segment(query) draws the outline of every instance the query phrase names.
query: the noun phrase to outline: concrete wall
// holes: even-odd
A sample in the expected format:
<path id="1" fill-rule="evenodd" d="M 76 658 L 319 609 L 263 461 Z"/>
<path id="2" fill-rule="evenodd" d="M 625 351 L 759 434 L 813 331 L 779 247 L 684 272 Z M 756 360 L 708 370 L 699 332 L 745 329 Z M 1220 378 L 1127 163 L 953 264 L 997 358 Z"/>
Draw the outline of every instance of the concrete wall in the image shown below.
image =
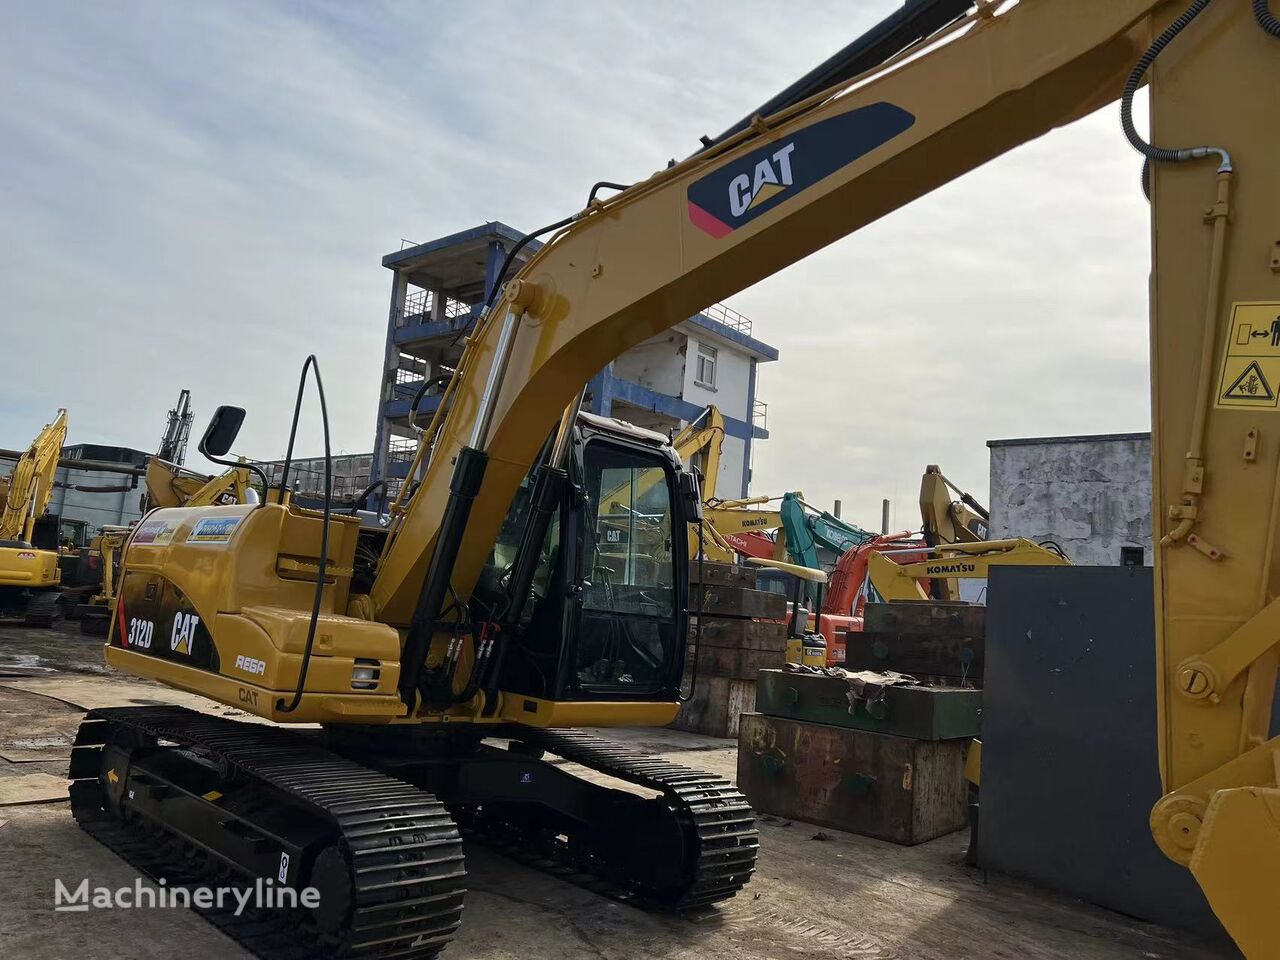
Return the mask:
<path id="1" fill-rule="evenodd" d="M 685 379 L 685 355 L 688 339 L 683 333 L 673 331 L 658 335 L 632 348 L 613 361 L 613 373 L 615 377 L 637 383 L 654 391 L 672 396 L 680 396 Z"/>
<path id="2" fill-rule="evenodd" d="M 1074 563 L 1085 565 L 1118 565 L 1121 546 L 1142 546 L 1146 564 L 1152 563 L 1151 484 L 1151 443 L 1149 433 L 990 441 L 990 536 L 994 539 L 1018 536 L 1037 541 L 1049 539 L 1059 544 Z"/>

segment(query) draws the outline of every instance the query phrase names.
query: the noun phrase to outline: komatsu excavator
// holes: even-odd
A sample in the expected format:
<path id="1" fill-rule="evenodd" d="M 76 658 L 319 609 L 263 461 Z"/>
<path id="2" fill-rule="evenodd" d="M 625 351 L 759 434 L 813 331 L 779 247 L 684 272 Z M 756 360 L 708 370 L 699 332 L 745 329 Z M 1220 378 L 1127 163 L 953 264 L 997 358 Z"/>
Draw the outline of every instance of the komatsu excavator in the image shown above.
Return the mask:
<path id="1" fill-rule="evenodd" d="M 319 731 L 292 731 L 160 706 L 91 710 L 72 751 L 72 810 L 83 827 L 147 869 L 212 873 L 318 891 L 321 904 L 225 928 L 257 951 L 279 940 L 323 955 L 434 956 L 458 927 L 465 877 L 458 825 L 520 857 L 638 904 L 684 910 L 730 897 L 751 877 L 758 842 L 747 805 L 726 781 L 609 745 L 574 728 L 668 724 L 678 711 L 687 617 L 686 523 L 702 509 L 699 490 L 662 437 L 576 414 L 582 385 L 617 354 L 1023 143 L 1120 98 L 1123 133 L 1145 157 L 1154 241 L 1151 279 L 1160 770 L 1167 793 L 1150 818 L 1159 847 L 1191 870 L 1223 924 L 1248 957 L 1274 957 L 1280 934 L 1279 740 L 1267 738 L 1280 634 L 1280 345 L 1270 332 L 1280 316 L 1280 255 L 1278 251 L 1280 24 L 1262 0 L 1025 0 L 1015 5 L 919 2 L 698 152 L 607 198 L 599 184 L 583 209 L 546 228 L 552 236 L 491 299 L 440 401 L 381 547 L 364 542 L 355 519 L 278 502 L 153 510 L 126 548 L 120 600 L 105 655 L 113 666 L 282 723 L 319 723 Z M 224 456 L 243 412 L 222 407 L 203 440 L 207 456 Z M 1154 147 L 1132 127 L 1132 100 L 1149 84 Z M 600 786 L 543 757 L 548 754 L 630 783 L 638 792 Z M 599 492 L 662 475 L 646 497 L 601 505 Z"/>
<path id="2" fill-rule="evenodd" d="M 61 582 L 57 532 L 54 528 L 46 538 L 37 534 L 38 526 L 51 498 L 59 459 L 67 431 L 67 412 L 60 408 L 54 420 L 46 425 L 23 453 L 6 479 L 0 482 L 0 612 L 19 615 L 28 626 L 48 626 L 55 620 Z"/>
<path id="3" fill-rule="evenodd" d="M 883 602 L 932 599 L 924 584 L 935 584 L 933 599 L 937 599 L 938 584 L 942 584 L 943 599 L 959 599 L 957 581 L 964 579 L 986 579 L 991 567 L 1000 565 L 1047 566 L 1070 565 L 1070 561 L 1061 553 L 1026 539 L 1013 538 L 1004 540 L 952 543 L 924 549 L 911 545 L 871 552 L 867 556 L 867 578 L 871 599 Z"/>
<path id="4" fill-rule="evenodd" d="M 863 560 L 869 597 L 881 601 L 934 599 L 948 601 L 961 600 L 959 580 L 986 578 L 992 565 L 1069 565 L 1069 559 L 1051 543 L 1039 544 L 1021 537 L 987 541 L 989 513 L 977 500 L 947 479 L 937 465 L 928 465 L 922 477 L 919 500 L 922 522 L 920 543 L 898 542 L 869 553 Z"/>

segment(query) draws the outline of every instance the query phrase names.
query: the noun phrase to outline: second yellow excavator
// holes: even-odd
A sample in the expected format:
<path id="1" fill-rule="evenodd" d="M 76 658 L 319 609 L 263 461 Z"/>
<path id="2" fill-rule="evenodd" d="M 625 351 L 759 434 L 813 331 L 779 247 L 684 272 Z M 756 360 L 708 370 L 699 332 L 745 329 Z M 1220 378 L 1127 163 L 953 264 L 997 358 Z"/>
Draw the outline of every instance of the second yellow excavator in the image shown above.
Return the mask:
<path id="1" fill-rule="evenodd" d="M 54 420 L 46 425 L 23 453 L 6 479 L 0 483 L 0 605 L 0 614 L 20 617 L 26 625 L 50 626 L 56 616 L 61 578 L 56 527 L 45 538 L 36 533 L 50 501 L 60 454 L 67 432 L 67 412 L 60 408 Z"/>

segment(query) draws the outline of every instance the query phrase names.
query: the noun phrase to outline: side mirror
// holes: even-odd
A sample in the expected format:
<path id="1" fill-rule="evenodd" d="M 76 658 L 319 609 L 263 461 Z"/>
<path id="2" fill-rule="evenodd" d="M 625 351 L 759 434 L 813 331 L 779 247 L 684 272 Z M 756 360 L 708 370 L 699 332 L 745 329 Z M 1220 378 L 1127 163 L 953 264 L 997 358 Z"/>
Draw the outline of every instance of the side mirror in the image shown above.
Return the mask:
<path id="1" fill-rule="evenodd" d="M 694 471 L 680 473 L 680 493 L 684 501 L 686 518 L 689 523 L 700 523 L 703 518 L 703 509 L 700 476 Z"/>
<path id="2" fill-rule="evenodd" d="M 237 407 L 224 405 L 217 408 L 198 446 L 200 452 L 211 459 L 225 456 L 230 449 L 236 438 L 245 417 L 245 409 Z"/>

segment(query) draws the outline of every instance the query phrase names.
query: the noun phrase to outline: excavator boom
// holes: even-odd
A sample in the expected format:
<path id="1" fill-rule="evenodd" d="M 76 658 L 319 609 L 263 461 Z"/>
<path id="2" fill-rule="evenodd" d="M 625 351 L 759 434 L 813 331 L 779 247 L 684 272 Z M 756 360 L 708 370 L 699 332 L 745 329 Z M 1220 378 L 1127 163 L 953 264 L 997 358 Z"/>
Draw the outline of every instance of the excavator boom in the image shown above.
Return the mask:
<path id="1" fill-rule="evenodd" d="M 44 514 L 52 495 L 53 485 L 59 458 L 67 431 L 67 415 L 65 409 L 60 409 L 55 419 L 45 426 L 18 460 L 9 477 L 3 511 L 0 515 L 0 540 L 30 542 L 35 521 Z"/>

